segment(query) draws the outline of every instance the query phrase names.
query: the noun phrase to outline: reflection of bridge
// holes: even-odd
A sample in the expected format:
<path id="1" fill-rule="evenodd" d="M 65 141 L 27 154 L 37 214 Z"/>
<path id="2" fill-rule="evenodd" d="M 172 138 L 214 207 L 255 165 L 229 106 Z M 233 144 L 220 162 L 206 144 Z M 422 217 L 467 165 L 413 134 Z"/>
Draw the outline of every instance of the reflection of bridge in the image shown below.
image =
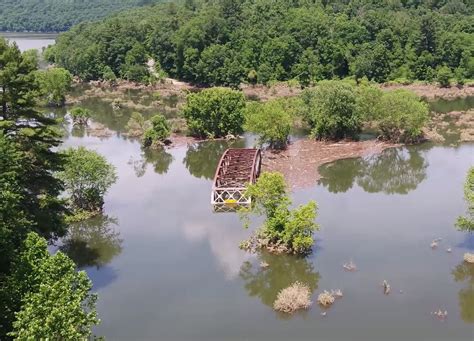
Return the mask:
<path id="1" fill-rule="evenodd" d="M 214 207 L 215 211 L 223 212 L 235 210 L 238 206 L 249 206 L 252 199 L 245 196 L 246 186 L 251 183 L 254 184 L 260 174 L 261 164 L 261 153 L 260 149 L 227 149 L 222 156 L 219 163 L 215 174 L 211 198 L 211 203 Z"/>

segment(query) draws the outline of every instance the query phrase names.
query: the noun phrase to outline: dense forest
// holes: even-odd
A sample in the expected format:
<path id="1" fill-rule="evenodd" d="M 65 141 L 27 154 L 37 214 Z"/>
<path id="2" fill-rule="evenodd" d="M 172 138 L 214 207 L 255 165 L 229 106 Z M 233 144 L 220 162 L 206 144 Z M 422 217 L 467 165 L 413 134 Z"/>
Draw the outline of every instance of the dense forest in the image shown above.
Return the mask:
<path id="1" fill-rule="evenodd" d="M 56 46 L 48 51 L 47 58 L 86 80 L 124 78 L 129 80 L 146 82 L 150 80 L 150 68 L 146 66 L 147 58 L 154 58 L 158 67 L 172 77 L 200 84 L 238 86 L 241 82 L 262 83 L 295 79 L 304 85 L 324 79 L 344 78 L 350 76 L 383 82 L 388 81 L 433 80 L 439 72 L 461 80 L 474 77 L 474 2 L 466 0 L 383 0 L 313 0 L 189 0 L 178 3 L 159 4 L 145 9 L 134 9 L 95 23 L 81 24 L 58 37 Z"/>
<path id="2" fill-rule="evenodd" d="M 95 21 L 117 11 L 159 2 L 159 0 L 51 0 L 0 0 L 0 31 L 24 31 L 51 32 L 66 31 L 72 26 L 85 21 Z"/>

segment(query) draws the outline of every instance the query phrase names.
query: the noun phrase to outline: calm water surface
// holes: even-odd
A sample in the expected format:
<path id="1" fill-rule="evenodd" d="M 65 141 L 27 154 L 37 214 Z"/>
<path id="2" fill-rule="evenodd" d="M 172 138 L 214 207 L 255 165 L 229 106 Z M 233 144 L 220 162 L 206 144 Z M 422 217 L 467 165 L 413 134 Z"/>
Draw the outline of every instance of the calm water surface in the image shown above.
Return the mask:
<path id="1" fill-rule="evenodd" d="M 467 170 L 474 162 L 474 144 L 452 147 L 424 145 L 388 150 L 382 154 L 365 159 L 342 160 L 322 167 L 321 172 L 324 177 L 319 184 L 293 193 L 295 205 L 315 199 L 319 205 L 318 222 L 321 226 L 312 255 L 306 258 L 263 254 L 251 255 L 238 249 L 239 242 L 249 236 L 252 231 L 244 230 L 236 214 L 213 214 L 209 203 L 212 178 L 220 156 L 227 147 L 251 145 L 250 139 L 229 143 L 212 142 L 160 151 L 142 151 L 138 142 L 126 138 L 123 133 L 130 111 L 112 112 L 109 103 L 91 100 L 81 104 L 93 109 L 94 119 L 116 132 L 111 138 L 99 138 L 69 131 L 64 140 L 64 147 L 82 145 L 99 152 L 117 167 L 119 179 L 107 195 L 104 216 L 72 226 L 70 234 L 61 246 L 93 280 L 95 291 L 99 293 L 98 309 L 102 322 L 94 331 L 110 340 L 218 341 L 233 340 L 472 340 L 474 336 L 474 267 L 462 262 L 463 253 L 474 250 L 474 236 L 454 230 L 454 221 L 465 209 L 462 188 Z M 320 308 L 316 304 L 308 311 L 290 317 L 273 312 L 272 305 L 278 291 L 298 280 L 308 284 L 313 293 L 313 301 L 322 290 L 342 289 L 345 295 L 322 317 Z M 40 48 L 51 43 L 54 37 L 25 39 L 15 37 L 21 49 Z M 448 319 L 441 322 L 429 314 L 436 309 L 448 310 Z M 350 260 L 357 264 L 358 272 L 344 272 L 342 264 Z M 384 279 L 392 285 L 392 293 L 385 297 L 381 284 Z M 456 102 L 440 103 L 436 110 L 465 104 Z M 443 238 L 438 249 L 433 251 L 429 245 L 435 238 Z M 264 260 L 271 266 L 265 271 L 258 266 Z"/>
<path id="2" fill-rule="evenodd" d="M 74 226 L 63 247 L 89 274 L 100 297 L 98 307 L 102 322 L 95 332 L 112 340 L 421 340 L 472 340 L 474 317 L 474 267 L 462 263 L 463 253 L 474 250 L 474 236 L 455 231 L 454 221 L 465 209 L 462 187 L 468 167 L 474 164 L 474 145 L 466 144 L 456 147 L 432 147 L 425 145 L 409 148 L 392 149 L 372 158 L 344 160 L 325 166 L 320 170 L 324 176 L 321 184 L 293 193 L 294 202 L 301 203 L 314 199 L 319 203 L 319 216 L 317 220 L 321 227 L 313 254 L 306 259 L 265 254 L 251 255 L 238 249 L 239 241 L 249 236 L 250 231 L 244 230 L 236 214 L 213 214 L 209 202 L 212 176 L 220 156 L 228 145 L 222 142 L 213 142 L 161 151 L 143 152 L 137 143 L 118 134 L 107 139 L 68 136 L 64 146 L 84 145 L 101 153 L 117 167 L 119 180 L 106 197 L 105 217 Z M 275 313 L 271 307 L 278 291 L 297 280 L 307 283 L 313 291 L 313 300 L 321 290 L 341 288 L 345 295 L 322 317 L 316 304 L 307 312 L 290 317 Z M 443 322 L 432 317 L 429 312 L 440 308 L 448 311 L 448 319 Z M 352 259 L 358 265 L 358 272 L 346 273 L 341 264 Z M 380 283 L 385 279 L 392 285 L 392 293 L 385 297 Z M 438 250 L 432 250 L 429 243 L 436 238 L 443 238 Z M 260 270 L 259 263 L 263 260 L 270 264 L 269 270 Z M 250 142 L 238 141 L 233 146 L 242 146 Z"/>
<path id="3" fill-rule="evenodd" d="M 30 49 L 35 49 L 42 50 L 42 48 L 55 43 L 55 39 L 58 34 L 54 33 L 30 33 L 0 32 L 0 36 L 2 36 L 11 41 L 16 42 L 20 50 L 23 51 Z"/>

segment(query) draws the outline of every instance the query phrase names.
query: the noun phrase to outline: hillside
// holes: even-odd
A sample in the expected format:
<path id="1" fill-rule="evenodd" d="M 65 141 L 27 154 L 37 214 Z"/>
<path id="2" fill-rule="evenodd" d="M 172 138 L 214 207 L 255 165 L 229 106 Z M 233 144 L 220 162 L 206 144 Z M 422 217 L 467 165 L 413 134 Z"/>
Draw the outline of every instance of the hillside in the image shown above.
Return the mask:
<path id="1" fill-rule="evenodd" d="M 112 13 L 126 9 L 137 7 L 159 2 L 161 0 L 0 0 L 0 31 L 20 31 L 55 32 L 68 30 L 70 27 L 81 22 L 98 20 Z"/>
<path id="2" fill-rule="evenodd" d="M 56 46 L 48 51 L 47 57 L 85 80 L 122 78 L 142 82 L 151 81 L 145 62 L 152 57 L 170 77 L 199 84 L 238 86 L 241 82 L 264 83 L 294 79 L 304 85 L 324 79 L 352 77 L 359 78 L 366 77 L 377 82 L 422 80 L 431 81 L 441 74 L 446 77 L 455 77 L 461 82 L 466 78 L 474 78 L 474 27 L 473 2 L 468 0 L 431 1 L 353 0 L 314 1 L 300 0 L 188 0 L 179 4 L 162 4 L 128 11 L 96 23 L 80 25 L 59 36 Z"/>

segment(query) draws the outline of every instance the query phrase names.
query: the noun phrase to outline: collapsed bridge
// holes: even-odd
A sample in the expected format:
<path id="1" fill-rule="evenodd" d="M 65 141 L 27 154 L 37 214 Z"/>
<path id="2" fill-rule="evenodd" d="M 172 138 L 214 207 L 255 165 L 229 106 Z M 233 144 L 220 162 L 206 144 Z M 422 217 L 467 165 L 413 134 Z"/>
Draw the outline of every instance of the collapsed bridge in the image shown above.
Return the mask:
<path id="1" fill-rule="evenodd" d="M 211 202 L 216 212 L 226 212 L 233 211 L 240 206 L 249 206 L 251 203 L 251 198 L 247 198 L 245 195 L 247 185 L 255 183 L 260 174 L 262 158 L 260 149 L 240 148 L 242 149 L 232 148 L 226 150 L 222 156 L 219 163 L 215 174 L 211 196 Z"/>

